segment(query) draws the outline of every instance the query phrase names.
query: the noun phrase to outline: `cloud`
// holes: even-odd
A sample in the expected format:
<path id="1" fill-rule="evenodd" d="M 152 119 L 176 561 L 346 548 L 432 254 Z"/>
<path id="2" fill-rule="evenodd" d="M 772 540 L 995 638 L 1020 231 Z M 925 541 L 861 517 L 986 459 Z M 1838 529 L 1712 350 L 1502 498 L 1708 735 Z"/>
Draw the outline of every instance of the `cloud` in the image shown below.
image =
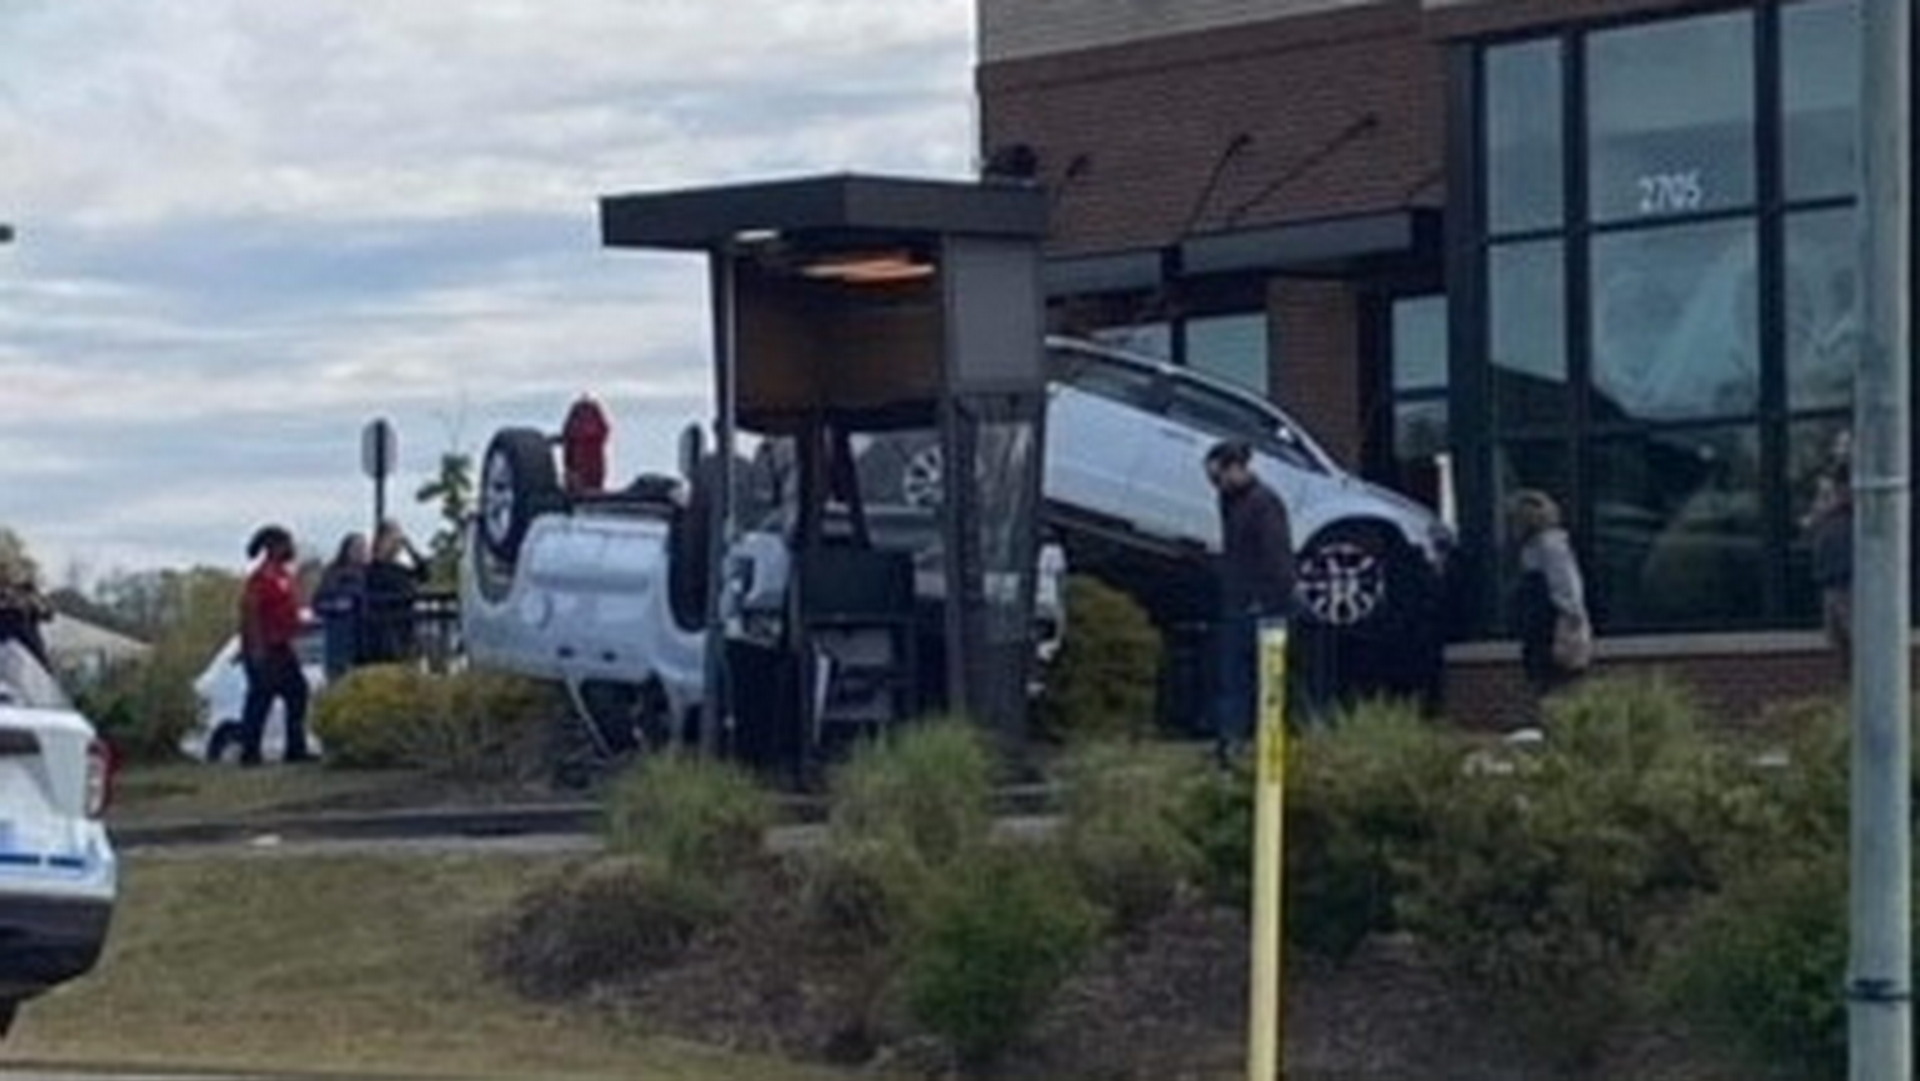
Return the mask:
<path id="1" fill-rule="evenodd" d="M 0 249 L 0 395 L 9 419 L 0 441 L 0 521 L 20 529 L 53 568 L 234 560 L 235 537 L 263 516 L 297 519 L 318 535 L 350 527 L 365 515 L 354 441 L 364 420 L 382 414 L 400 424 L 410 486 L 450 444 L 471 452 L 501 424 L 555 425 L 572 395 L 591 389 L 614 411 L 623 468 L 669 463 L 678 427 L 707 411 L 708 317 L 700 259 L 601 250 L 594 200 L 608 193 L 847 169 L 920 175 L 965 175 L 973 157 L 968 0 L 503 0 L 373 5 L 354 0 L 199 0 L 191 5 L 125 0 L 12 0 L 0 9 L 0 218 L 18 225 L 18 243 Z"/>

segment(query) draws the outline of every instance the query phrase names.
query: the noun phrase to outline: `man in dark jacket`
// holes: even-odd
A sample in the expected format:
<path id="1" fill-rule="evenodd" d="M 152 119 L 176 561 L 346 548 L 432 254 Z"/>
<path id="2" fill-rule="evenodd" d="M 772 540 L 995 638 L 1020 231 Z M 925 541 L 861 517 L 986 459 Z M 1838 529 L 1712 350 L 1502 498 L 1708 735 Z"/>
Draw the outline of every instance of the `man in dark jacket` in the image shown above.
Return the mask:
<path id="1" fill-rule="evenodd" d="M 1295 588 L 1294 553 L 1288 512 L 1279 496 L 1255 475 L 1251 468 L 1252 450 L 1247 442 L 1235 440 L 1217 444 L 1206 454 L 1206 474 L 1219 494 L 1222 546 L 1219 562 L 1219 586 L 1222 611 L 1218 635 L 1220 671 L 1215 720 L 1219 751 L 1224 759 L 1250 738 L 1257 706 L 1259 629 L 1264 621 L 1288 618 L 1293 612 Z"/>

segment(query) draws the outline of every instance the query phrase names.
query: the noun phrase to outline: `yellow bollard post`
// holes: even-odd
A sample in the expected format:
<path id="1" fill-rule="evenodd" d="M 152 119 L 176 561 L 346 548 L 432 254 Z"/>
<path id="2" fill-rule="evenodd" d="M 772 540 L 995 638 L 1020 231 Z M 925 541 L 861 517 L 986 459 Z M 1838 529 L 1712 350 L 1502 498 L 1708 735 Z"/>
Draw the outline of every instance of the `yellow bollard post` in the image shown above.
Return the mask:
<path id="1" fill-rule="evenodd" d="M 1255 831 L 1253 857 L 1252 942 L 1248 1067 L 1248 1081 L 1276 1081 L 1281 1075 L 1284 1025 L 1282 996 L 1284 799 L 1287 747 L 1286 723 L 1288 630 L 1283 620 L 1263 621 L 1259 631 L 1259 711 L 1256 754 Z"/>

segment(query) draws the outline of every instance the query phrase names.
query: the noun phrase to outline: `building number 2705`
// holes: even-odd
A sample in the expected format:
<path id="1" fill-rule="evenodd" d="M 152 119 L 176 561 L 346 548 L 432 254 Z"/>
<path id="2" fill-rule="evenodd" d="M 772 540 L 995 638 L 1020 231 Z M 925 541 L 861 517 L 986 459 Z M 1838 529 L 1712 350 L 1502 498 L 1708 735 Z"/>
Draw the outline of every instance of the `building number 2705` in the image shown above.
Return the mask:
<path id="1" fill-rule="evenodd" d="M 1637 180 L 1639 213 L 1647 215 L 1683 213 L 1700 209 L 1705 201 L 1705 188 L 1701 170 L 1694 170 L 1642 175 Z"/>

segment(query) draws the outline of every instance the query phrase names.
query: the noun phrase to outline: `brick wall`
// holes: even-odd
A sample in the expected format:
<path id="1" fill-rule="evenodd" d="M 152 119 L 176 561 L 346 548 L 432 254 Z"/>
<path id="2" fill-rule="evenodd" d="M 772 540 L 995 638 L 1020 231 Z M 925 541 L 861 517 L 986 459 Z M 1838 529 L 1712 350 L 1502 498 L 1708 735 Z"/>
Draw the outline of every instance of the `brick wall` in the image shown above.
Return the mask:
<path id="1" fill-rule="evenodd" d="M 1335 457 L 1350 468 L 1358 466 L 1362 448 L 1361 372 L 1358 357 L 1358 314 L 1353 290 L 1344 283 L 1276 280 L 1269 290 L 1269 310 L 1273 328 L 1275 367 L 1271 380 L 1276 399 Z"/>
<path id="2" fill-rule="evenodd" d="M 1063 55 L 983 65 L 979 72 L 984 150 L 1024 142 L 1040 152 L 1045 177 L 1056 182 L 1076 156 L 1086 155 L 1087 167 L 1080 179 L 1059 186 L 1050 248 L 1058 254 L 1164 246 L 1179 240 L 1217 160 L 1238 134 L 1253 141 L 1227 165 L 1194 228 L 1197 232 L 1436 203 L 1443 198 L 1444 51 L 1422 35 L 1420 9 L 1414 0 L 1397 1 L 1350 10 Z M 1374 125 L 1233 221 L 1231 213 L 1370 116 Z"/>
<path id="3" fill-rule="evenodd" d="M 1294 15 L 1377 2 L 1381 0 L 978 0 L 980 52 L 983 60 L 995 60 L 1077 50 L 1219 27 L 1261 22 Z"/>
<path id="4" fill-rule="evenodd" d="M 1689 650 L 1682 644 L 1662 655 L 1653 639 L 1627 656 L 1601 656 L 1595 667 L 1596 675 L 1642 676 L 1661 673 L 1694 690 L 1716 720 L 1735 726 L 1754 722 L 1769 705 L 1844 694 L 1846 677 L 1833 653 L 1819 644 L 1815 635 L 1779 635 L 1796 643 L 1785 647 L 1750 650 Z M 1525 717 L 1530 700 L 1516 659 L 1450 659 L 1446 672 L 1445 711 L 1450 719 L 1469 728 L 1509 728 Z"/>

